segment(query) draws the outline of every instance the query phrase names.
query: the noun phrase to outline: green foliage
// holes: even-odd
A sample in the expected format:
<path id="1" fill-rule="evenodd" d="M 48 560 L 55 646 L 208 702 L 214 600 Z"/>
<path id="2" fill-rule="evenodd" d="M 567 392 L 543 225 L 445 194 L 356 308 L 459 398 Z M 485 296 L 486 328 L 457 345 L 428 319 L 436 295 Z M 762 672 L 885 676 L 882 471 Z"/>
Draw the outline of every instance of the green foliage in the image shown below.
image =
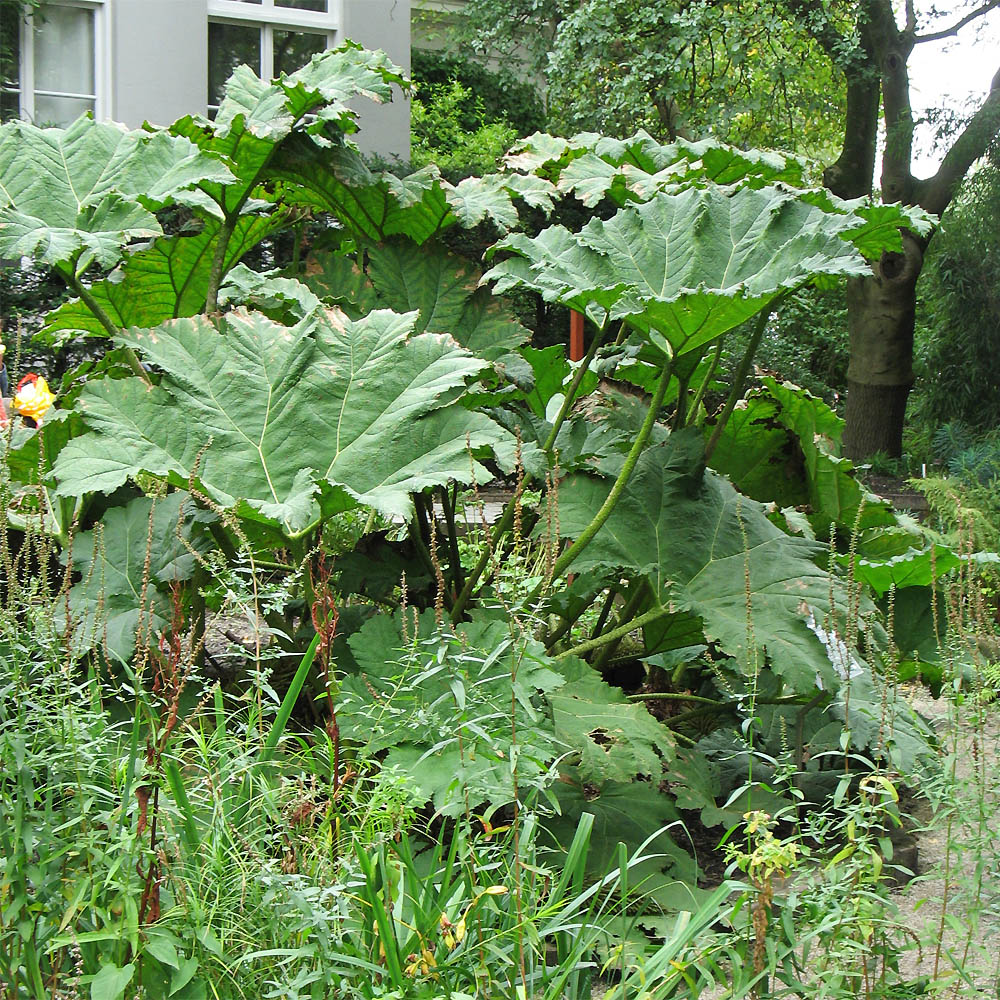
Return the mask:
<path id="1" fill-rule="evenodd" d="M 806 509 L 809 521 L 818 537 L 829 537 L 831 526 L 844 539 L 858 532 L 897 523 L 889 505 L 867 491 L 857 480 L 851 462 L 839 456 L 843 422 L 824 402 L 788 383 L 781 383 L 769 376 L 761 379 L 761 388 L 749 392 L 726 424 L 711 459 L 713 468 L 725 473 L 743 493 L 757 500 Z M 715 424 L 710 420 L 705 425 L 710 428 Z"/>
<path id="2" fill-rule="evenodd" d="M 820 677 L 827 688 L 836 682 L 828 655 L 805 625 L 810 609 L 829 607 L 831 580 L 812 561 L 818 550 L 814 544 L 788 536 L 767 519 L 759 505 L 737 493 L 723 478 L 699 468 L 700 440 L 694 435 L 674 435 L 665 443 L 647 449 L 617 508 L 576 564 L 582 570 L 598 567 L 637 570 L 652 581 L 658 604 L 692 611 L 702 619 L 706 636 L 750 675 L 767 660 L 795 693 L 813 691 Z M 560 491 L 560 528 L 570 538 L 581 532 L 608 494 L 607 481 L 577 474 Z M 748 648 L 748 614 L 752 624 L 753 648 Z M 618 470 L 606 464 L 602 471 L 613 476 Z"/>
<path id="3" fill-rule="evenodd" d="M 77 403 L 93 430 L 61 452 L 55 473 L 64 494 L 113 489 L 142 472 L 169 478 L 179 486 L 194 480 L 214 501 L 230 508 L 240 502 L 250 517 L 274 524 L 291 535 L 300 534 L 320 518 L 363 503 L 389 513 L 406 513 L 411 491 L 454 478 L 466 480 L 472 471 L 466 451 L 469 435 L 474 449 L 502 442 L 502 432 L 483 417 L 467 414 L 451 401 L 484 364 L 439 336 L 409 337 L 414 319 L 378 311 L 356 322 L 318 314 L 290 330 L 256 314 L 236 313 L 216 325 L 206 319 L 179 320 L 153 333 L 136 330 L 121 338 L 165 373 L 159 385 L 149 390 L 137 379 L 89 383 Z M 363 397 L 357 397 L 357 383 L 369 386 Z M 313 443 L 312 455 L 302 450 L 305 440 Z"/>
<path id="4" fill-rule="evenodd" d="M 519 134 L 505 120 L 488 122 L 484 102 L 455 79 L 446 84 L 425 86 L 411 102 L 411 162 L 417 169 L 434 162 L 446 176 L 456 178 L 493 171 Z"/>
<path id="5" fill-rule="evenodd" d="M 18 159 L 18 209 L 38 210 L 33 249 L 58 267 L 79 298 L 52 315 L 48 335 L 107 334 L 131 364 L 109 354 L 34 429 L 6 426 L 0 494 L 5 585 L 22 600 L 3 621 L 48 620 L 46 677 L 87 671 L 88 733 L 122 712 L 130 724 L 114 734 L 115 785 L 99 818 L 85 795 L 63 796 L 58 824 L 98 822 L 132 854 L 103 884 L 127 901 L 98 917 L 62 913 L 52 962 L 68 962 L 79 929 L 84 984 L 113 994 L 141 981 L 147 993 L 290 996 L 494 995 L 494 979 L 508 992 L 589 997 L 591 952 L 614 921 L 681 905 L 694 916 L 639 947 L 621 974 L 624 992 L 665 996 L 715 980 L 714 957 L 689 937 L 716 918 L 723 893 L 703 901 L 677 824 L 683 807 L 709 824 L 730 823 L 756 795 L 781 807 L 796 795 L 761 784 L 780 777 L 779 754 L 851 761 L 851 745 L 908 770 L 920 763 L 930 736 L 888 697 L 879 674 L 884 636 L 866 592 L 909 558 L 912 586 L 936 584 L 933 561 L 958 573 L 970 564 L 947 549 L 919 550 L 919 537 L 865 497 L 836 449 L 840 421 L 820 400 L 775 379 L 740 401 L 756 339 L 731 379 L 718 370 L 725 335 L 805 285 L 866 272 L 868 259 L 900 246 L 900 227 L 926 228 L 919 212 L 838 200 L 801 186 L 804 167 L 793 158 L 702 143 L 535 136 L 516 149 L 498 174 L 450 183 L 432 165 L 406 177 L 371 169 L 351 141 L 358 97 L 386 98 L 401 76 L 382 56 L 348 45 L 273 83 L 236 71 L 215 122 L 190 117 L 148 134 L 82 124 L 46 137 L 22 123 L 15 128 L 30 148 L 78 149 L 98 214 L 68 214 L 40 193 L 52 181 L 51 157 Z M 495 296 L 514 287 L 587 312 L 599 327 L 584 364 L 524 346 L 527 333 Z M 446 231 L 488 224 L 510 233 L 493 252 L 511 252 L 485 276 L 441 247 Z M 567 200 L 608 207 L 607 217 L 524 235 L 525 219 Z M 811 506 L 816 527 L 863 528 L 844 565 L 800 511 L 765 509 L 759 499 Z M 502 473 L 515 494 L 491 527 L 479 527 L 481 487 Z M 247 267 L 247 252 L 278 235 L 294 242 L 294 259 Z M 144 192 L 136 182 L 174 159 L 178 176 Z M 60 545 L 69 570 L 60 591 L 47 558 Z M 613 370 L 640 388 L 629 396 L 600 384 Z M 794 481 L 773 482 L 782 454 L 795 453 Z M 706 391 L 726 393 L 727 407 L 708 423 Z M 52 883 L 74 884 L 70 861 L 53 860 Z M 817 762 L 807 774 L 817 799 L 828 784 Z M 18 847 L 14 876 L 26 884 L 27 854 Z M 772 760 L 764 778 L 749 764 L 759 752 Z M 218 612 L 217 631 L 205 631 L 205 605 Z"/>
<path id="6" fill-rule="evenodd" d="M 1000 280 L 1000 271 L 996 262 L 996 235 L 1000 219 L 1000 166 L 987 161 L 966 183 L 942 222 L 929 254 L 922 283 L 923 314 L 917 352 L 919 365 L 918 400 L 920 418 L 932 425 L 959 420 L 978 433 L 994 429 L 1000 421 L 1000 395 L 991 371 L 1000 343 L 1000 311 L 995 292 Z"/>
<path id="7" fill-rule="evenodd" d="M 819 56 L 817 43 L 780 9 L 749 5 L 686 5 L 664 0 L 645 4 L 629 0 L 588 0 L 580 5 L 557 0 L 505 0 L 500 4 L 474 0 L 466 7 L 476 44 L 507 59 L 526 58 L 528 67 L 546 80 L 550 119 L 564 130 L 584 128 L 616 136 L 643 127 L 664 138 L 710 134 L 738 146 L 761 145 L 808 150 L 817 157 L 831 150 L 837 138 L 830 124 L 840 116 L 842 98 L 831 67 Z M 825 25 L 830 14 L 825 10 L 817 18 Z"/>
<path id="8" fill-rule="evenodd" d="M 537 89 L 503 68 L 495 71 L 475 60 L 439 51 L 415 48 L 411 51 L 411 78 L 418 89 L 445 87 L 455 82 L 467 93 L 457 108 L 461 115 L 459 123 L 463 131 L 472 132 L 480 125 L 504 124 L 513 129 L 519 138 L 544 129 L 544 108 Z"/>

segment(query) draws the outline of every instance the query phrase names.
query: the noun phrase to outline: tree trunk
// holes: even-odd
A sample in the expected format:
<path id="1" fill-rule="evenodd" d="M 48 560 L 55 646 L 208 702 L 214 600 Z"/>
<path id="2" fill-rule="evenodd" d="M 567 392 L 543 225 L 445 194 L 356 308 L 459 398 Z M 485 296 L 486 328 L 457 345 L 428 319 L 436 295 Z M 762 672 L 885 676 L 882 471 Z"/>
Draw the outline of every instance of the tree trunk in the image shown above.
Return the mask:
<path id="1" fill-rule="evenodd" d="M 858 461 L 881 451 L 895 458 L 901 455 L 903 424 L 907 398 L 913 383 L 912 359 L 916 292 L 916 283 L 923 265 L 924 245 L 913 236 L 903 233 L 903 253 L 886 253 L 874 267 L 872 277 L 850 279 L 847 290 L 850 355 L 844 450 L 849 457 Z"/>

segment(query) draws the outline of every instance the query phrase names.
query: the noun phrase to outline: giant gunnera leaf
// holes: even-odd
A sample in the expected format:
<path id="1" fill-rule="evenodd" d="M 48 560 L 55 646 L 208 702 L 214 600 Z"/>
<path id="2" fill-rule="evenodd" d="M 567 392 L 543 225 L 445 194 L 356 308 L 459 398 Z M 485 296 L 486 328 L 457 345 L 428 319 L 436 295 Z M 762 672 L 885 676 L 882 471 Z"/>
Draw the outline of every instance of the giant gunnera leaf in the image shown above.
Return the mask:
<path id="1" fill-rule="evenodd" d="M 823 211 L 790 191 L 769 187 L 731 192 L 712 187 L 658 195 L 645 203 L 626 206 L 608 220 L 593 219 L 576 235 L 561 226 L 550 227 L 535 237 L 512 233 L 493 248 L 514 254 L 487 273 L 483 280 L 495 280 L 497 293 L 524 286 L 540 293 L 545 298 L 589 313 L 597 323 L 624 319 L 641 331 L 659 333 L 674 355 L 693 351 L 769 307 L 783 292 L 800 286 L 819 275 L 862 275 L 870 273 L 866 261 L 845 238 L 857 218 Z"/>
<path id="2" fill-rule="evenodd" d="M 261 314 L 238 311 L 214 320 L 201 316 L 169 322 L 148 330 L 130 329 L 119 338 L 163 373 L 153 387 L 137 378 L 89 383 L 76 404 L 91 432 L 67 445 L 53 470 L 59 493 L 66 495 L 112 490 L 143 472 L 183 485 L 192 481 L 217 503 L 276 524 L 290 536 L 307 529 L 323 511 L 329 513 L 363 503 L 389 515 L 410 514 L 411 492 L 454 479 L 468 482 L 474 473 L 469 454 L 505 442 L 508 435 L 484 416 L 470 413 L 454 402 L 484 365 L 445 335 L 410 335 L 416 317 L 381 311 L 352 322 L 337 310 L 317 311 L 292 328 L 279 325 Z"/>
<path id="3" fill-rule="evenodd" d="M 851 536 L 852 532 L 897 525 L 896 517 L 886 502 L 868 492 L 858 480 L 850 460 L 840 457 L 840 442 L 844 421 L 821 400 L 796 385 L 765 377 L 760 388 L 752 391 L 736 406 L 711 455 L 711 467 L 728 476 L 743 493 L 763 502 L 773 502 L 782 507 L 805 506 L 814 530 L 827 538 L 832 524 L 843 539 Z M 716 421 L 708 420 L 705 435 L 713 433 Z"/>
<path id="4" fill-rule="evenodd" d="M 593 219 L 577 234 L 557 225 L 532 238 L 515 232 L 492 248 L 512 253 L 483 278 L 496 281 L 497 292 L 526 286 L 546 298 L 586 313 L 599 325 L 622 319 L 644 334 L 657 349 L 672 356 L 694 352 L 756 314 L 775 305 L 779 297 L 810 282 L 827 283 L 840 276 L 863 276 L 871 272 L 866 260 L 900 247 L 901 227 L 924 233 L 929 225 L 926 213 L 857 201 L 849 203 L 815 191 L 772 187 L 720 187 L 711 183 L 701 187 L 644 191 L 609 220 Z M 570 168 L 584 161 L 573 158 Z"/>
<path id="5" fill-rule="evenodd" d="M 842 604 L 842 588 L 812 561 L 820 548 L 814 543 L 785 534 L 767 519 L 761 504 L 739 494 L 726 479 L 696 465 L 702 450 L 697 431 L 684 431 L 645 451 L 612 514 L 574 563 L 574 571 L 618 567 L 647 575 L 662 605 L 693 612 L 702 619 L 706 637 L 741 664 L 753 663 L 754 655 L 748 656 L 748 601 L 754 651 L 760 667 L 767 660 L 795 691 L 810 692 L 819 680 L 828 690 L 838 684 L 827 650 L 805 623 L 812 607 L 820 618 L 829 608 L 831 589 Z M 574 474 L 559 489 L 559 516 L 562 535 L 574 538 L 586 528 L 610 492 L 611 480 L 588 474 Z"/>
<path id="6" fill-rule="evenodd" d="M 167 627 L 172 614 L 170 584 L 189 579 L 197 566 L 197 552 L 203 552 L 210 546 L 196 528 L 215 516 L 198 509 L 188 494 L 177 490 L 158 500 L 141 496 L 124 506 L 111 508 L 93 531 L 81 533 L 75 538 L 71 558 L 79 581 L 71 588 L 67 601 L 58 601 L 55 611 L 61 626 L 65 626 L 67 607 L 72 650 L 77 655 L 101 645 L 117 659 L 129 660 L 136 645 L 138 631 L 140 640 L 155 643 L 159 632 Z"/>
<path id="7" fill-rule="evenodd" d="M 102 267 L 114 266 L 129 241 L 158 235 L 162 230 L 152 211 L 200 182 L 224 184 L 234 179 L 228 167 L 217 159 L 204 155 L 186 138 L 158 132 L 127 131 L 124 126 L 80 118 L 67 129 L 42 129 L 22 120 L 11 121 L 0 127 L 0 257 L 28 256 L 79 273 L 95 260 Z"/>
<path id="8" fill-rule="evenodd" d="M 330 299 L 353 315 L 376 307 L 389 308 L 398 312 L 419 311 L 415 331 L 446 333 L 477 356 L 494 361 L 516 349 L 528 339 L 529 332 L 506 307 L 503 302 L 478 285 L 481 272 L 469 261 L 434 243 L 419 247 L 410 242 L 394 241 L 370 249 L 364 254 L 365 268 L 363 273 L 351 259 L 330 254 L 315 254 L 307 260 L 302 281 L 319 296 Z"/>

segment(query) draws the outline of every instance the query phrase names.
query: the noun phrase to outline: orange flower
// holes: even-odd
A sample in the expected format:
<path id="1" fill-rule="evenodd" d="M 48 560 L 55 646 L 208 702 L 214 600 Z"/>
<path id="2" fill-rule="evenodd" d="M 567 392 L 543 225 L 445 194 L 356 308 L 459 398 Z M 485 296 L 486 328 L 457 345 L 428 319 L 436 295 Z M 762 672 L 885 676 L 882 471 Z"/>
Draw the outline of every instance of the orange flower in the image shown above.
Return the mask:
<path id="1" fill-rule="evenodd" d="M 27 374 L 18 384 L 13 401 L 13 408 L 24 417 L 34 420 L 36 424 L 40 425 L 43 417 L 55 400 L 55 395 L 50 391 L 45 378 L 32 374 Z"/>

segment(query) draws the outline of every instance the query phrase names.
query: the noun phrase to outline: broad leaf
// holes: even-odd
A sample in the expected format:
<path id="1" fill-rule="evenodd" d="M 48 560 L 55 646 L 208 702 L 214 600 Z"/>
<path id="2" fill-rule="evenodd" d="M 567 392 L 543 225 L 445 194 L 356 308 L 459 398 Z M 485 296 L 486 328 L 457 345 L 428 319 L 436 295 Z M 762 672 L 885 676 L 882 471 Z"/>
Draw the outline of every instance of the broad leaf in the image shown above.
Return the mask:
<path id="1" fill-rule="evenodd" d="M 713 468 L 729 477 L 740 491 L 757 500 L 776 503 L 779 507 L 807 506 L 810 522 L 817 533 L 827 537 L 832 522 L 841 537 L 848 538 L 855 531 L 896 525 L 896 517 L 889 504 L 869 493 L 857 480 L 851 462 L 838 455 L 844 421 L 821 400 L 795 385 L 766 377 L 761 388 L 748 394 L 733 412 L 710 459 Z M 714 421 L 706 422 L 706 434 L 710 436 L 714 430 Z"/>
<path id="2" fill-rule="evenodd" d="M 420 245 L 455 224 L 470 227 L 487 222 L 505 232 L 519 222 L 514 199 L 548 210 L 556 189 L 546 181 L 535 178 L 527 182 L 521 176 L 494 176 L 465 179 L 455 186 L 443 178 L 433 164 L 402 178 L 387 171 L 372 172 L 357 149 L 347 143 L 320 152 L 301 135 L 288 141 L 268 168 L 268 174 L 289 184 L 285 196 L 288 201 L 307 205 L 333 214 L 353 237 L 366 244 L 379 243 L 401 235 Z"/>
<path id="3" fill-rule="evenodd" d="M 111 321 L 120 328 L 154 326 L 168 319 L 194 315 L 204 309 L 210 270 L 219 234 L 219 222 L 209 218 L 200 234 L 157 240 L 150 248 L 131 255 L 106 279 L 91 286 L 91 293 Z M 81 300 L 71 300 L 49 314 L 39 336 L 50 343 L 57 343 L 64 338 L 82 334 L 107 337 L 107 330 Z M 273 232 L 278 221 L 275 217 L 245 216 L 237 221 L 227 243 L 223 263 L 224 274 L 250 249 Z"/>
<path id="4" fill-rule="evenodd" d="M 651 716 L 643 704 L 629 703 L 622 691 L 607 684 L 593 668 L 578 659 L 560 660 L 559 668 L 566 680 L 565 684 L 547 696 L 552 712 L 556 737 L 578 755 L 578 773 L 583 781 L 602 783 L 606 780 L 628 782 L 641 775 L 658 782 L 665 764 L 673 758 L 674 744 L 668 730 Z"/>
<path id="5" fill-rule="evenodd" d="M 600 878 L 619 866 L 618 845 L 624 843 L 630 855 L 646 842 L 643 861 L 629 867 L 628 882 L 631 898 L 642 897 L 654 908 L 657 903 L 668 907 L 677 903 L 676 884 L 679 880 L 691 885 L 697 881 L 697 870 L 692 858 L 673 841 L 670 828 L 676 826 L 677 840 L 684 842 L 684 835 L 673 799 L 654 782 L 606 782 L 597 787 L 579 782 L 571 772 L 557 789 L 561 815 L 548 821 L 545 826 L 562 851 L 568 849 L 582 813 L 591 813 L 594 817 L 587 858 L 587 871 L 591 878 Z"/>
<path id="6" fill-rule="evenodd" d="M 705 635 L 746 669 L 764 666 L 765 658 L 796 692 L 813 691 L 818 678 L 828 690 L 837 684 L 827 652 L 805 623 L 810 609 L 829 610 L 831 587 L 840 604 L 844 603 L 842 587 L 812 562 L 822 547 L 787 535 L 769 521 L 759 503 L 739 495 L 726 480 L 707 470 L 700 476 L 695 464 L 702 448 L 696 432 L 685 432 L 645 451 L 612 515 L 575 562 L 573 568 L 614 567 L 640 572 L 649 578 L 662 605 L 697 614 L 703 620 Z M 560 486 L 559 515 L 562 534 L 572 538 L 584 530 L 609 493 L 611 481 L 577 473 Z M 748 603 L 751 617 L 753 648 L 748 650 Z"/>
<path id="7" fill-rule="evenodd" d="M 162 229 L 150 209 L 162 206 L 199 182 L 225 183 L 233 177 L 223 162 L 203 155 L 188 140 L 161 132 L 126 131 L 123 126 L 80 118 L 67 129 L 40 129 L 20 119 L 0 126 L 0 256 L 32 256 L 50 265 L 81 272 L 93 261 L 106 268 L 115 265 L 124 247 L 133 240 L 158 235 Z"/>
<path id="8" fill-rule="evenodd" d="M 434 244 L 419 247 L 409 242 L 391 242 L 370 249 L 367 254 L 366 283 L 359 268 L 342 258 L 327 254 L 314 255 L 306 263 L 305 284 L 316 293 L 341 305 L 352 314 L 366 312 L 375 307 L 388 308 L 400 313 L 418 310 L 415 332 L 447 333 L 462 346 L 479 357 L 495 362 L 528 340 L 529 333 L 499 300 L 477 285 L 482 274 L 468 260 Z"/>
<path id="9" fill-rule="evenodd" d="M 231 168 L 235 178 L 228 184 L 204 183 L 187 203 L 204 214 L 232 217 L 241 212 L 265 206 L 247 201 L 265 179 L 276 179 L 279 172 L 273 170 L 280 147 L 288 140 L 302 142 L 312 157 L 332 145 L 325 133 L 329 128 L 339 146 L 345 134 L 357 130 L 357 111 L 348 107 L 348 100 L 362 95 L 380 101 L 389 99 L 392 85 L 404 83 L 399 69 L 381 52 L 370 52 L 348 41 L 344 46 L 314 56 L 308 65 L 296 73 L 272 82 L 261 81 L 247 66 L 240 66 L 229 81 L 214 123 L 193 115 L 179 120 L 170 128 L 175 134 L 185 136 L 202 149 L 222 158 Z M 316 116 L 301 132 L 292 133 L 310 115 Z"/>
<path id="10" fill-rule="evenodd" d="M 854 217 L 830 214 L 803 201 L 795 193 L 774 188 L 742 189 L 730 195 L 717 187 L 658 196 L 645 203 L 624 208 L 606 222 L 595 218 L 576 235 L 561 227 L 548 228 L 535 238 L 514 234 L 495 245 L 516 255 L 495 266 L 483 279 L 496 281 L 497 292 L 525 286 L 541 293 L 543 297 L 589 313 L 598 323 L 624 319 L 643 331 L 655 330 L 666 339 L 674 355 L 693 351 L 765 309 L 785 290 L 798 287 L 819 275 L 864 275 L 869 265 L 843 237 Z"/>
<path id="11" fill-rule="evenodd" d="M 506 435 L 491 421 L 451 404 L 484 365 L 443 336 L 409 336 L 415 318 L 380 311 L 354 323 L 333 312 L 312 316 L 293 328 L 282 327 L 259 314 L 237 312 L 215 322 L 203 317 L 174 321 L 150 330 L 130 330 L 120 338 L 165 373 L 153 388 L 137 379 L 102 382 L 86 386 L 77 404 L 92 432 L 68 445 L 54 469 L 60 494 L 112 490 L 141 471 L 185 485 L 192 477 L 215 502 L 272 521 L 294 536 L 318 518 L 318 499 L 328 514 L 363 502 L 389 515 L 409 515 L 411 492 L 454 479 L 468 482 L 473 474 L 468 451 L 503 443 Z"/>
<path id="12" fill-rule="evenodd" d="M 197 510 L 190 495 L 178 490 L 157 501 L 142 496 L 123 507 L 110 508 L 95 531 L 81 533 L 75 539 L 72 554 L 74 572 L 81 577 L 68 594 L 72 650 L 77 656 L 96 646 L 105 646 L 116 659 L 128 660 L 135 647 L 137 629 L 144 641 L 154 642 L 172 618 L 170 582 L 189 580 L 196 566 L 195 552 L 208 550 L 210 544 L 192 531 L 195 525 L 213 517 Z M 65 620 L 65 604 L 60 601 L 54 611 Z"/>
<path id="13" fill-rule="evenodd" d="M 364 758 L 388 750 L 382 766 L 396 767 L 406 774 L 412 786 L 446 816 L 460 814 L 471 804 L 490 803 L 490 812 L 514 800 L 515 790 L 513 764 L 516 759 L 521 789 L 542 778 L 562 750 L 537 696 L 564 683 L 539 643 L 529 639 L 512 642 L 507 622 L 474 620 L 463 624 L 458 635 L 436 624 L 432 610 L 408 622 L 408 637 L 404 638 L 401 617 L 382 614 L 371 619 L 348 640 L 360 673 L 343 678 L 337 707 L 342 736 L 357 742 Z"/>

